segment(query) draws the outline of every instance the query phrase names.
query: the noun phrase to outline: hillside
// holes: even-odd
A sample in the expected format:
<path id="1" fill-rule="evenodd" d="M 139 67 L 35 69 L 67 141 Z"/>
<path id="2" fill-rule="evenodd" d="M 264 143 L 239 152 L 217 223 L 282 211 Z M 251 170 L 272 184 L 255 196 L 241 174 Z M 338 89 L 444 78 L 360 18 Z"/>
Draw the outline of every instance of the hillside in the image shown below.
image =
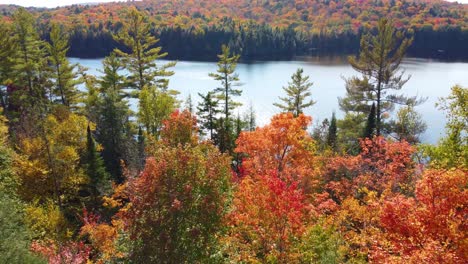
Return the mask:
<path id="1" fill-rule="evenodd" d="M 286 0 L 282 1 L 264 0 L 253 1 L 247 0 L 147 0 L 139 2 L 113 3 L 94 5 L 76 5 L 54 9 L 42 9 L 32 10 L 43 25 L 51 21 L 58 22 L 72 29 L 72 46 L 71 55 L 81 57 L 98 57 L 106 55 L 115 46 L 109 33 L 120 29 L 122 13 L 133 4 L 140 10 L 144 10 L 149 16 L 155 32 L 161 39 L 161 43 L 173 58 L 202 58 L 216 53 L 222 43 L 229 43 L 232 48 L 242 54 L 244 58 L 283 57 L 308 54 L 342 54 L 355 53 L 359 45 L 359 37 L 362 32 L 374 27 L 379 17 L 389 17 L 394 19 L 396 27 L 408 29 L 415 34 L 415 41 L 408 53 L 412 56 L 468 59 L 468 52 L 465 48 L 468 44 L 468 5 L 432 0 L 422 1 L 374 0 Z M 1 6 L 0 13 L 7 17 L 16 8 L 9 6 Z M 88 52 L 90 44 L 94 48 L 92 52 Z M 45 32 L 47 27 L 43 26 Z"/>

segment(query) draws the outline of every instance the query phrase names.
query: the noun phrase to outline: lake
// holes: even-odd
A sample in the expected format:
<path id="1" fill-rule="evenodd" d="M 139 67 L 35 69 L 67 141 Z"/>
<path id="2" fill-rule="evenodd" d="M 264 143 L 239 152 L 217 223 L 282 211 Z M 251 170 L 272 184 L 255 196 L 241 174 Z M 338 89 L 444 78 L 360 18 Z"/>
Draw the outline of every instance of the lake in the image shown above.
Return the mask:
<path id="1" fill-rule="evenodd" d="M 344 115 L 339 109 L 337 98 L 345 95 L 345 83 L 343 79 L 358 74 L 346 62 L 344 58 L 301 58 L 300 60 L 288 61 L 274 61 L 243 63 L 239 63 L 237 69 L 242 84 L 241 88 L 244 92 L 238 100 L 244 104 L 238 110 L 242 115 L 251 103 L 256 111 L 257 125 L 261 126 L 267 124 L 271 116 L 279 112 L 272 104 L 278 101 L 278 97 L 284 95 L 282 87 L 286 85 L 297 68 L 301 67 L 313 83 L 311 88 L 312 98 L 317 103 L 304 112 L 312 116 L 314 124 L 332 116 L 334 110 L 338 118 Z M 402 67 L 411 78 L 400 92 L 410 96 L 417 95 L 427 97 L 427 101 L 416 108 L 423 116 L 428 128 L 421 140 L 426 143 L 436 143 L 444 132 L 445 120 L 444 113 L 436 109 L 435 104 L 440 97 L 446 97 L 450 92 L 450 88 L 457 83 L 468 88 L 468 62 L 443 62 L 431 60 L 408 58 L 402 63 Z M 169 88 L 180 91 L 179 100 L 185 100 L 191 94 L 193 102 L 199 102 L 198 93 L 205 93 L 217 87 L 219 83 L 211 79 L 207 74 L 216 71 L 216 62 L 178 61 L 176 67 L 174 67 L 175 75 L 170 77 Z M 89 69 L 89 73 L 100 75 L 102 59 L 83 59 L 71 58 L 72 63 L 79 63 Z"/>

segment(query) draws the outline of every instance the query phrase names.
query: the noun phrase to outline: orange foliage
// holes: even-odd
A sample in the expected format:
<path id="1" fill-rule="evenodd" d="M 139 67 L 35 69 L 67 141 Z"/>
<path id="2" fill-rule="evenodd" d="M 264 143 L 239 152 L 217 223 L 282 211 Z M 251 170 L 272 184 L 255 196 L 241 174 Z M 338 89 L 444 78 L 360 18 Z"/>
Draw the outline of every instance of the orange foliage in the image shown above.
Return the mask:
<path id="1" fill-rule="evenodd" d="M 275 260 L 280 263 L 286 263 L 290 262 L 294 259 L 294 255 L 291 250 L 291 246 L 293 242 L 298 240 L 304 232 L 306 224 L 306 205 L 302 191 L 297 188 L 297 184 L 287 184 L 274 174 L 272 175 L 247 177 L 242 180 L 234 196 L 233 206 L 234 210 L 227 218 L 230 229 L 229 235 L 226 239 L 229 246 L 228 253 L 237 262 L 266 262 L 266 260 Z"/>
<path id="2" fill-rule="evenodd" d="M 395 197 L 384 203 L 380 220 L 385 232 L 384 233 L 389 243 L 377 243 L 376 249 L 371 256 L 374 261 L 382 263 L 464 263 L 468 256 L 468 225 L 466 219 L 468 215 L 468 171 L 460 169 L 453 169 L 448 171 L 440 170 L 429 170 L 425 172 L 422 178 L 416 185 L 415 198 L 400 196 Z"/>
<path id="3" fill-rule="evenodd" d="M 313 141 L 305 129 L 311 123 L 311 118 L 304 115 L 300 115 L 296 118 L 289 112 L 284 114 L 279 114 L 273 117 L 270 124 L 251 132 L 242 132 L 238 138 L 236 152 L 242 153 L 246 156 L 243 160 L 242 165 L 243 172 L 247 175 L 266 175 L 273 173 L 277 175 L 284 180 L 299 180 L 302 186 L 308 188 L 317 184 L 313 177 L 316 173 L 314 166 L 314 154 L 315 146 Z"/>
<path id="4" fill-rule="evenodd" d="M 394 142 L 387 140 L 382 137 L 377 137 L 373 139 L 365 139 L 361 141 L 361 146 L 362 152 L 357 156 L 333 157 L 327 162 L 326 166 L 325 181 L 326 181 L 325 188 L 335 200 L 340 201 L 350 196 L 357 197 L 359 189 L 364 187 L 370 190 L 376 191 L 378 194 L 395 192 L 400 193 L 412 193 L 417 174 L 412 158 L 415 149 L 408 142 Z"/>

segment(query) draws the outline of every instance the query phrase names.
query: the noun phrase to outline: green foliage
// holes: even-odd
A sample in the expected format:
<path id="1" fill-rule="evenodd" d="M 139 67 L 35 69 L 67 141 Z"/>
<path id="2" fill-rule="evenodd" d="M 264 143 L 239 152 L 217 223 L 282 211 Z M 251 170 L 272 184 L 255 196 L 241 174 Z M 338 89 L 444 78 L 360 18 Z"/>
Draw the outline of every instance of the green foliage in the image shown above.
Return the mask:
<path id="1" fill-rule="evenodd" d="M 110 178 L 108 174 L 104 165 L 104 162 L 96 148 L 96 143 L 94 139 L 89 125 L 88 124 L 87 133 L 87 141 L 86 152 L 84 157 L 82 161 L 83 162 L 88 176 L 90 180 L 89 185 L 91 193 L 92 199 L 92 207 L 96 209 L 100 207 L 101 204 L 100 199 L 102 196 L 108 194 L 110 190 Z"/>
<path id="2" fill-rule="evenodd" d="M 218 139 L 217 144 L 222 152 L 232 152 L 234 145 L 234 140 L 233 136 L 231 112 L 237 107 L 241 105 L 240 103 L 234 101 L 233 98 L 242 94 L 242 90 L 233 88 L 237 86 L 240 86 L 238 74 L 235 72 L 240 55 L 232 55 L 228 46 L 222 45 L 222 53 L 218 55 L 219 60 L 217 64 L 218 68 L 216 73 L 211 73 L 208 75 L 215 80 L 221 82 L 221 86 L 214 89 L 214 93 L 224 106 L 223 112 L 224 116 L 222 120 L 220 120 L 220 125 L 218 133 Z"/>
<path id="3" fill-rule="evenodd" d="M 413 39 L 405 38 L 404 33 L 395 30 L 391 20 L 383 18 L 378 21 L 378 30 L 377 35 L 372 35 L 368 33 L 362 36 L 359 58 L 349 56 L 349 62 L 354 69 L 363 75 L 363 79 L 353 78 L 346 81 L 350 84 L 347 88 L 347 100 L 354 101 L 355 107 L 359 107 L 363 108 L 370 102 L 375 102 L 376 106 L 376 136 L 381 135 L 383 125 L 382 122 L 382 114 L 393 109 L 394 104 L 416 104 L 420 102 L 415 96 L 411 98 L 401 95 L 391 94 L 390 90 L 400 90 L 409 78 L 404 78 L 399 66 L 403 59 L 407 49 L 411 44 Z"/>
<path id="4" fill-rule="evenodd" d="M 327 140 L 327 145 L 334 151 L 336 151 L 338 146 L 337 143 L 338 145 L 337 139 L 338 141 L 337 130 L 337 122 L 336 117 L 334 112 L 332 115 L 332 116 L 329 127 L 328 128 L 328 132 L 326 142 Z"/>
<path id="5" fill-rule="evenodd" d="M 24 222 L 24 205 L 18 200 L 11 197 L 7 196 L 0 189 L 0 263 L 18 264 L 47 263 L 42 259 L 33 255 L 29 250 L 31 241 L 30 240 L 30 236 L 27 228 Z"/>
<path id="6" fill-rule="evenodd" d="M 74 71 L 77 65 L 71 65 L 67 57 L 67 53 L 69 49 L 69 36 L 64 31 L 63 27 L 56 24 L 52 24 L 50 35 L 50 43 L 46 43 L 46 48 L 49 55 L 49 63 L 52 69 L 52 73 L 51 76 L 54 83 L 51 93 L 64 105 L 68 107 L 76 107 L 80 96 L 77 86 L 80 82 L 77 77 L 77 73 Z"/>
<path id="7" fill-rule="evenodd" d="M 416 144 L 420 142 L 419 136 L 424 133 L 427 127 L 425 123 L 421 114 L 416 111 L 412 105 L 408 105 L 403 107 L 398 110 L 396 120 L 390 121 L 389 125 L 396 136 L 397 140 L 405 140 L 412 144 Z"/>
<path id="8" fill-rule="evenodd" d="M 11 56 L 14 51 L 14 47 L 13 42 L 11 37 L 12 31 L 11 26 L 0 20 L 0 43 L 3 43 L 0 46 L 0 106 L 6 111 L 8 108 L 8 94 L 4 86 L 11 83 L 13 62 Z"/>
<path id="9" fill-rule="evenodd" d="M 0 263 L 9 263 L 13 264 L 46 263 L 42 259 L 33 256 L 29 250 L 30 244 L 30 236 L 27 228 L 24 222 L 24 204 L 21 202 L 16 193 L 18 186 L 20 183 L 14 172 L 13 161 L 13 151 L 8 147 L 7 136 L 7 128 L 3 116 L 0 116 Z"/>
<path id="10" fill-rule="evenodd" d="M 359 153 L 360 149 L 358 138 L 360 138 L 365 127 L 364 124 L 365 124 L 366 116 L 361 113 L 354 113 L 350 112 L 345 114 L 344 118 L 337 121 L 337 125 L 340 132 L 338 136 L 339 144 L 340 148 L 345 152 L 349 154 L 355 154 Z"/>
<path id="11" fill-rule="evenodd" d="M 144 87 L 139 96 L 139 104 L 138 119 L 141 124 L 145 127 L 147 133 L 151 134 L 157 138 L 158 137 L 163 124 L 163 120 L 169 117 L 170 114 L 178 107 L 179 103 L 175 97 L 177 93 L 171 90 L 167 91 L 162 90 L 153 85 L 148 87 Z"/>
<path id="12" fill-rule="evenodd" d="M 218 109 L 218 99 L 214 96 L 214 92 L 209 92 L 205 95 L 199 93 L 201 100 L 197 108 L 198 121 L 200 125 L 201 130 L 199 131 L 202 133 L 208 133 L 210 140 L 214 140 L 216 135 L 216 131 L 218 127 L 218 120 L 217 115 L 221 112 Z"/>
<path id="13" fill-rule="evenodd" d="M 98 141 L 103 147 L 102 155 L 108 172 L 111 174 L 113 180 L 118 183 L 123 182 L 123 174 L 121 166 L 121 159 L 129 166 L 133 163 L 130 161 L 134 158 L 135 146 L 135 141 L 133 138 L 133 128 L 130 122 L 130 112 L 127 100 L 125 100 L 125 90 L 124 77 L 118 73 L 122 68 L 120 62 L 113 53 L 103 61 L 104 74 L 99 80 L 99 87 L 100 93 L 98 99 L 98 104 L 94 107 L 97 111 L 97 129 L 96 137 Z"/>
<path id="14" fill-rule="evenodd" d="M 218 239 L 223 229 L 221 222 L 228 209 L 227 204 L 230 194 L 230 173 L 229 158 L 221 154 L 213 145 L 201 145 L 189 145 L 174 147 L 162 147 L 153 152 L 147 161 L 145 169 L 140 175 L 129 183 L 128 195 L 131 206 L 123 212 L 128 223 L 129 231 L 134 242 L 130 260 L 136 263 L 214 263 L 218 249 Z"/>
<path id="15" fill-rule="evenodd" d="M 14 101 L 16 105 L 24 107 L 33 106 L 38 106 L 38 103 L 43 103 L 43 98 L 46 97 L 49 84 L 47 82 L 49 68 L 47 64 L 47 58 L 45 48 L 45 42 L 40 40 L 38 32 L 35 26 L 34 16 L 23 8 L 19 8 L 13 15 L 13 34 L 12 41 L 15 48 L 12 56 L 13 64 L 13 69 L 12 73 L 14 85 L 20 88 L 14 94 Z"/>
<path id="16" fill-rule="evenodd" d="M 167 69 L 176 65 L 173 63 L 168 63 L 159 67 L 156 65 L 156 61 L 167 56 L 167 53 L 161 53 L 161 47 L 155 47 L 158 41 L 151 33 L 151 24 L 149 24 L 146 15 L 135 8 L 130 8 L 128 12 L 122 28 L 117 34 L 113 36 L 115 40 L 125 45 L 130 50 L 130 54 L 119 49 L 115 49 L 116 54 L 122 58 L 125 68 L 129 70 L 130 74 L 128 82 L 129 86 L 140 91 L 147 87 L 155 85 L 166 90 L 168 84 L 168 80 L 163 78 L 157 79 L 155 78 L 171 76 L 173 72 Z"/>
<path id="17" fill-rule="evenodd" d="M 307 98 L 311 96 L 310 87 L 314 84 L 309 81 L 309 76 L 303 76 L 304 69 L 300 68 L 291 76 L 291 82 L 289 82 L 287 87 L 283 87 L 283 89 L 286 93 L 287 97 L 282 97 L 278 98 L 285 104 L 277 103 L 273 104 L 280 109 L 285 112 L 291 112 L 296 117 L 300 114 L 302 114 L 305 108 L 311 107 L 315 102 Z"/>
<path id="18" fill-rule="evenodd" d="M 363 135 L 363 138 L 368 138 L 372 139 L 376 134 L 376 112 L 375 103 L 373 103 L 371 107 L 371 109 L 368 116 L 366 124 Z"/>
<path id="19" fill-rule="evenodd" d="M 443 138 L 442 138 L 437 146 L 426 145 L 422 146 L 422 151 L 430 160 L 431 166 L 438 168 L 468 167 L 468 89 L 457 85 L 452 88 L 452 92 L 448 97 L 442 98 L 438 104 L 439 108 L 446 112 L 447 122 L 446 127 L 447 135 Z"/>
<path id="20" fill-rule="evenodd" d="M 344 259 L 344 242 L 337 231 L 336 229 L 324 227 L 319 224 L 314 224 L 305 233 L 300 242 L 300 245 L 298 249 L 301 255 L 301 263 L 317 263 L 326 264 L 343 263 Z"/>

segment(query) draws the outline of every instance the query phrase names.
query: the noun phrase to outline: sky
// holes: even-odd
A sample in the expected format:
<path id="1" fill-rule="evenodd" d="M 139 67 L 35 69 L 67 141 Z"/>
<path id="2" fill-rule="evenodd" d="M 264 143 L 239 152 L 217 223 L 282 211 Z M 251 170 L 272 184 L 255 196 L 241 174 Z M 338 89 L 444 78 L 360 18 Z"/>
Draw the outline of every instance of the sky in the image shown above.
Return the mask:
<path id="1" fill-rule="evenodd" d="M 42 7 L 47 7 L 51 8 L 59 6 L 69 5 L 78 3 L 101 2 L 115 2 L 119 0 L 116 0 L 0 0 L 0 4 L 14 4 L 23 6 L 27 7 L 31 6 Z M 453 2 L 457 1 L 460 3 L 467 3 L 468 5 L 468 0 L 447 0 Z M 120 0 L 121 1 L 126 1 L 124 0 Z"/>

